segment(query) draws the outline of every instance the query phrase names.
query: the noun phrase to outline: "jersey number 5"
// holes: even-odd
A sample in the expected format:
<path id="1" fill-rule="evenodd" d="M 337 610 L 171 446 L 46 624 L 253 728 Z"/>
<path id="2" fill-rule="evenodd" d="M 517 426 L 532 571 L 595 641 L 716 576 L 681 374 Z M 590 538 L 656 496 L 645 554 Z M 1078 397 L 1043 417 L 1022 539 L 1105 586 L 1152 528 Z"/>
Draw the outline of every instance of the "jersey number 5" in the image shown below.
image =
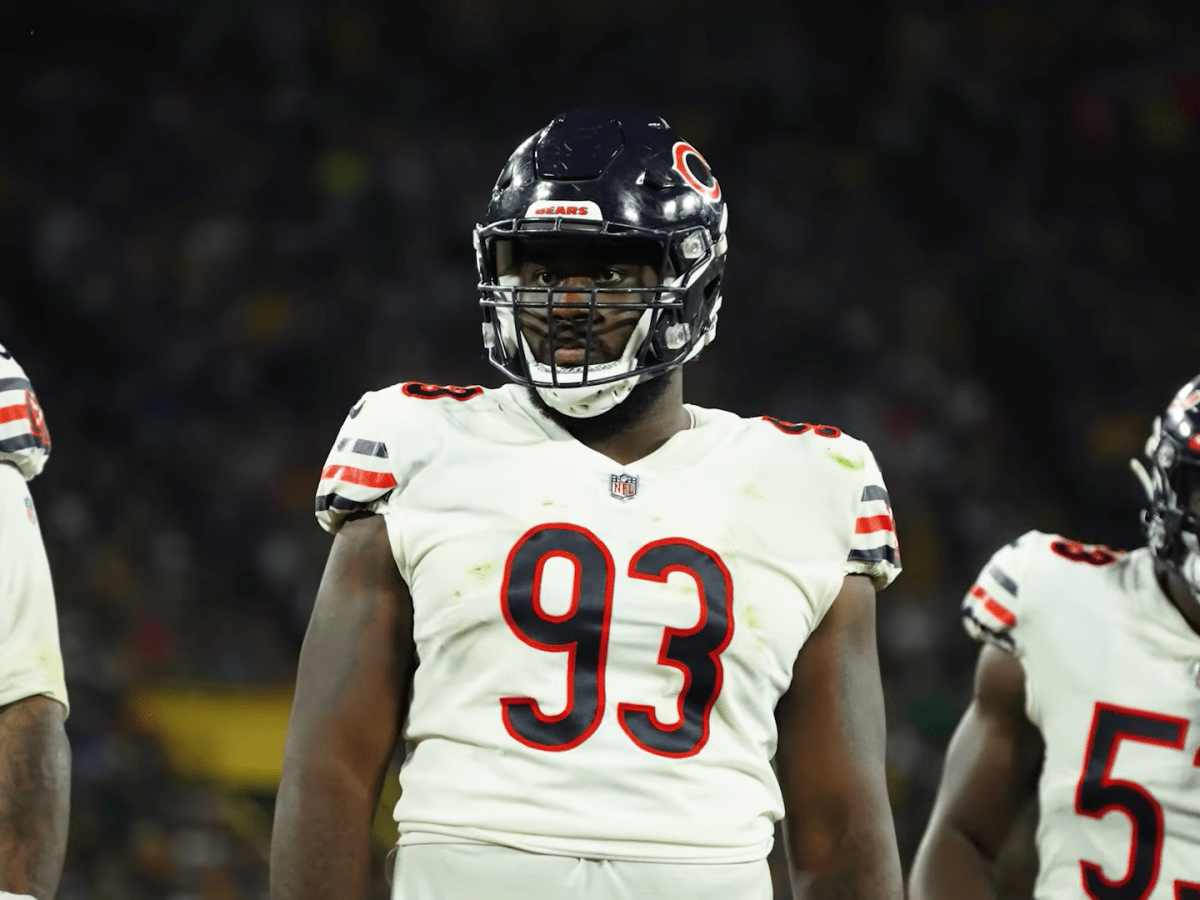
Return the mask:
<path id="1" fill-rule="evenodd" d="M 540 750 L 561 751 L 580 745 L 598 728 L 605 708 L 605 670 L 616 568 L 610 551 L 590 530 L 567 523 L 537 525 L 521 537 L 508 556 L 501 591 L 502 612 L 511 629 L 524 643 L 543 651 L 567 654 L 566 702 L 562 713 L 547 716 L 532 697 L 501 697 L 504 726 L 517 741 Z M 710 713 L 722 686 L 723 672 L 720 657 L 732 637 L 732 581 L 728 570 L 716 552 L 683 538 L 669 538 L 642 546 L 631 559 L 626 576 L 664 584 L 672 572 L 684 573 L 695 580 L 699 598 L 698 622 L 690 628 L 666 628 L 657 663 L 681 671 L 684 685 L 677 701 L 676 722 L 660 722 L 653 706 L 620 702 L 617 715 L 621 727 L 635 744 L 650 753 L 678 758 L 696 755 L 708 740 Z M 564 558 L 575 566 L 570 607 L 562 614 L 550 614 L 541 605 L 541 583 L 545 563 L 552 558 Z"/>
<path id="2" fill-rule="evenodd" d="M 1153 890 L 1158 878 L 1164 832 L 1163 813 L 1160 804 L 1144 787 L 1132 782 L 1109 777 L 1121 740 L 1128 740 L 1182 750 L 1189 723 L 1186 719 L 1101 703 L 1096 703 L 1083 769 L 1077 789 L 1075 806 L 1077 814 L 1095 819 L 1103 818 L 1110 811 L 1123 813 L 1129 818 L 1132 830 L 1128 865 L 1125 875 L 1115 881 L 1106 877 L 1100 865 L 1082 859 L 1080 863 L 1083 887 L 1092 900 L 1145 900 Z M 1176 880 L 1174 885 L 1176 900 L 1200 900 L 1200 885 Z M 1192 764 L 1200 766 L 1200 753 Z"/>

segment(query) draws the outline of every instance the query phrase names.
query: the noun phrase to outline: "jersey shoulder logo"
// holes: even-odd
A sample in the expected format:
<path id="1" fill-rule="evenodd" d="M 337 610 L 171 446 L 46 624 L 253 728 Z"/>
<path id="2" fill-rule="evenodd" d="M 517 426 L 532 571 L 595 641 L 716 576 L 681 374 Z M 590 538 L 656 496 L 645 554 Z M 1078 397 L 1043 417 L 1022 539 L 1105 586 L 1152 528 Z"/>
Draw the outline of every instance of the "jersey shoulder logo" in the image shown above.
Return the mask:
<path id="1" fill-rule="evenodd" d="M 51 443 L 49 430 L 47 426 L 44 414 L 32 390 L 26 389 L 25 394 L 25 402 L 30 434 L 39 439 L 44 447 L 49 447 Z"/>

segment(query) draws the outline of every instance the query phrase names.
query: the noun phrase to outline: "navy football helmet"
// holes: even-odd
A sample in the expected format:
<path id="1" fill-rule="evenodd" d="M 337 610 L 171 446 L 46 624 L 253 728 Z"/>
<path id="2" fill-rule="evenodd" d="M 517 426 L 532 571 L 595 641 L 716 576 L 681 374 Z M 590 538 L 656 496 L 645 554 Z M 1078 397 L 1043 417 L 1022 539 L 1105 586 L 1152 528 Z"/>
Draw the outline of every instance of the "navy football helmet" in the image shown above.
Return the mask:
<path id="1" fill-rule="evenodd" d="M 562 115 L 523 142 L 510 157 L 494 187 L 484 220 L 474 232 L 480 283 L 484 343 L 488 360 L 517 383 L 534 386 L 549 405 L 570 416 L 589 417 L 604 413 L 623 400 L 637 384 L 675 368 L 696 356 L 715 334 L 727 248 L 727 210 L 720 186 L 702 155 L 660 119 L 630 112 L 580 111 Z M 536 358 L 518 320 L 531 308 L 548 316 L 562 310 L 579 311 L 579 294 L 589 297 L 588 314 L 594 318 L 597 306 L 620 303 L 623 310 L 642 310 L 621 358 L 612 361 L 571 366 L 555 363 L 552 327 L 548 362 Z M 630 257 L 649 261 L 657 271 L 657 284 L 643 287 L 518 287 L 517 265 L 533 248 L 585 242 L 589 249 L 612 249 L 615 258 Z M 590 320 L 585 344 L 592 344 Z"/>
<path id="2" fill-rule="evenodd" d="M 1131 466 L 1148 494 L 1148 504 L 1142 514 L 1143 530 L 1150 548 L 1157 558 L 1178 572 L 1195 596 L 1200 600 L 1200 522 L 1187 508 L 1190 493 L 1200 479 L 1200 375 L 1183 386 L 1162 415 L 1156 417 L 1144 451 L 1149 463 L 1149 470 L 1138 460 L 1131 460 Z"/>

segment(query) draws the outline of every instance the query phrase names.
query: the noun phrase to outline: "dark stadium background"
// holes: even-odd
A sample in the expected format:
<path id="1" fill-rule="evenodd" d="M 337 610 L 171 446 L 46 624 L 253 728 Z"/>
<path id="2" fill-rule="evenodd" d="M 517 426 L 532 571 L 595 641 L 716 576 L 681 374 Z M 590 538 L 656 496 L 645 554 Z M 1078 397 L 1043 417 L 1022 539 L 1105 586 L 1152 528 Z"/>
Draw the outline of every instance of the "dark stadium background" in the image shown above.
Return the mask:
<path id="1" fill-rule="evenodd" d="M 636 103 L 659 111 L 709 158 L 730 203 L 731 255 L 719 339 L 686 374 L 688 400 L 745 413 L 836 424 L 874 447 L 893 495 L 906 572 L 880 599 L 880 633 L 889 716 L 889 780 L 906 867 L 924 824 L 947 737 L 966 701 L 975 649 L 958 626 L 957 602 L 992 549 L 1031 527 L 1121 546 L 1136 545 L 1139 491 L 1125 464 L 1175 387 L 1200 370 L 1196 179 L 1200 73 L 1197 31 L 1179 6 L 1077 2 L 710 3 L 453 0 L 428 4 L 291 0 L 5 2 L 0 13 L 0 337 L 32 376 L 54 435 L 53 461 L 34 485 L 55 574 L 73 712 L 74 818 L 61 898 L 264 898 L 272 787 L 295 660 L 329 541 L 310 515 L 317 474 L 344 414 L 362 392 L 400 380 L 497 384 L 481 359 L 470 230 L 510 149 L 561 110 L 604 102 Z"/>

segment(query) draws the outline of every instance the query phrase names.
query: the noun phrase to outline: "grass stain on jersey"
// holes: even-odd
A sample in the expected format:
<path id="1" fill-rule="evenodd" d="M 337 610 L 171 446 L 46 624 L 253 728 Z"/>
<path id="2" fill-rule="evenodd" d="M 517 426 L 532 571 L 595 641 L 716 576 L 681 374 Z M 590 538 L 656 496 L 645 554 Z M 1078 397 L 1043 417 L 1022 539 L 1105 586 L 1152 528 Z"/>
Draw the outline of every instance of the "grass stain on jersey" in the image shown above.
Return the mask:
<path id="1" fill-rule="evenodd" d="M 465 572 L 480 580 L 485 580 L 489 575 L 494 565 L 490 562 L 481 564 L 477 566 L 468 568 Z"/>
<path id="2" fill-rule="evenodd" d="M 747 483 L 743 489 L 745 496 L 750 500 L 756 502 L 762 502 L 766 499 L 754 483 Z"/>
<path id="3" fill-rule="evenodd" d="M 828 454 L 831 459 L 840 465 L 848 469 L 857 470 L 865 468 L 865 462 L 852 460 L 829 449 Z"/>
<path id="4" fill-rule="evenodd" d="M 753 633 L 753 638 L 757 651 L 761 652 L 766 650 L 768 645 L 760 630 L 761 621 L 758 617 L 755 605 L 748 605 L 741 612 L 739 617 L 741 622 Z"/>

